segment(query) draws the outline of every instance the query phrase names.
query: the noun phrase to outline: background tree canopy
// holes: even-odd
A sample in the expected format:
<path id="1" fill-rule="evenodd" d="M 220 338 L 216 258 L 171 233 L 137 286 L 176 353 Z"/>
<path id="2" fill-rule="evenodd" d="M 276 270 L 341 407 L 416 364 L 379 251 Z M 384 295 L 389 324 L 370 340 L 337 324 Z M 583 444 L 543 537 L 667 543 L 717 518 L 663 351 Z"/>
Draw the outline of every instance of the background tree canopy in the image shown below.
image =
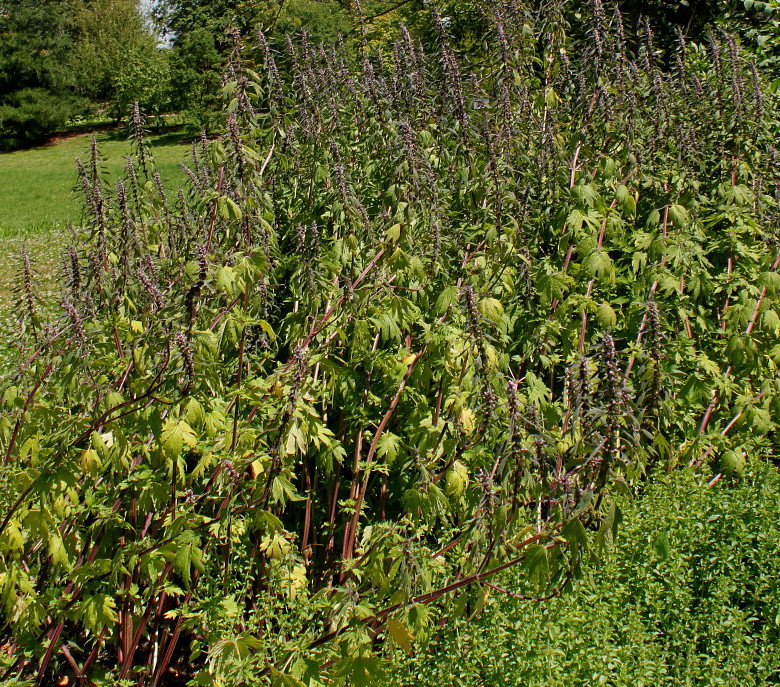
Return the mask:
<path id="1" fill-rule="evenodd" d="M 270 38 L 305 31 L 313 44 L 332 43 L 341 35 L 352 48 L 360 44 L 387 52 L 402 23 L 411 34 L 428 42 L 437 36 L 429 7 L 418 0 L 368 0 L 359 4 L 348 0 L 239 0 L 159 0 L 150 7 L 156 36 L 135 0 L 42 0 L 6 0 L 0 20 L 0 148 L 21 147 L 42 140 L 76 114 L 99 110 L 119 121 L 137 100 L 148 113 L 175 112 L 186 114 L 196 128 L 212 129 L 219 110 L 220 71 L 231 50 L 233 28 L 248 37 L 261 28 Z M 737 33 L 760 67 L 780 78 L 780 0 L 732 0 L 720 4 L 701 0 L 623 0 L 620 4 L 627 42 L 636 49 L 645 21 L 655 33 L 655 45 L 669 68 L 678 26 L 688 40 L 707 40 L 710 31 L 720 27 Z M 473 0 L 444 0 L 437 5 L 440 15 L 446 17 L 449 36 L 457 49 L 478 52 L 488 24 L 484 4 Z M 566 3 L 561 16 L 570 34 L 584 38 L 593 0 Z"/>
<path id="2" fill-rule="evenodd" d="M 168 101 L 169 79 L 166 52 L 158 49 L 157 42 L 141 12 L 137 0 L 87 0 L 81 3 L 70 0 L 8 0 L 3 2 L 0 17 L 0 148 L 20 147 L 40 141 L 64 125 L 69 118 L 97 107 L 106 108 L 116 119 L 126 113 L 133 102 L 139 101 L 150 111 L 160 110 Z"/>
<path id="3" fill-rule="evenodd" d="M 68 67 L 75 42 L 72 30 L 74 12 L 70 3 L 59 0 L 3 0 L 0 13 L 0 148 L 18 147 L 40 140 L 44 135 L 60 126 L 79 109 L 81 104 L 71 94 L 72 75 Z"/>
<path id="4" fill-rule="evenodd" d="M 94 102 L 109 102 L 113 113 L 117 120 L 127 113 L 134 102 L 138 102 L 146 111 L 153 112 L 160 109 L 166 102 L 169 78 L 167 53 L 157 49 L 157 40 L 149 29 L 136 0 L 91 0 L 77 5 L 73 20 L 74 47 L 69 56 L 72 76 L 79 90 Z"/>

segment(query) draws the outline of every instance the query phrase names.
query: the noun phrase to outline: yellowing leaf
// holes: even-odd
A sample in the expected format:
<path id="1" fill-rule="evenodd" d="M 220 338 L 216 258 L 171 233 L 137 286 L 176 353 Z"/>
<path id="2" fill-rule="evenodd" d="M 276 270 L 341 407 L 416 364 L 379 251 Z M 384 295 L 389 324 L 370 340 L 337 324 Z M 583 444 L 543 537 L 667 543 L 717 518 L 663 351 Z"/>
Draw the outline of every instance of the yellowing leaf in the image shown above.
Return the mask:
<path id="1" fill-rule="evenodd" d="M 475 428 L 475 418 L 474 414 L 472 410 L 464 407 L 461 411 L 459 415 L 459 420 L 462 427 L 465 432 L 469 434 L 473 432 Z"/>
<path id="2" fill-rule="evenodd" d="M 387 622 L 387 628 L 388 632 L 393 639 L 408 655 L 412 655 L 413 653 L 412 641 L 414 641 L 414 637 L 403 622 L 394 618 L 389 618 Z"/>
<path id="3" fill-rule="evenodd" d="M 609 303 L 604 302 L 596 309 L 596 319 L 601 326 L 607 328 L 615 326 L 617 319 L 617 315 Z"/>
<path id="4" fill-rule="evenodd" d="M 501 320 L 504 312 L 504 308 L 500 301 L 492 297 L 488 297 L 481 300 L 479 304 L 479 309 L 485 318 L 495 323 L 499 323 Z"/>
<path id="5" fill-rule="evenodd" d="M 460 461 L 455 461 L 451 467 L 447 471 L 445 477 L 445 493 L 452 498 L 459 498 L 464 494 L 469 482 L 469 475 L 467 467 Z"/>
<path id="6" fill-rule="evenodd" d="M 96 451 L 92 449 L 85 449 L 81 455 L 80 463 L 81 467 L 84 472 L 94 476 L 99 470 L 101 466 L 101 460 Z"/>
<path id="7" fill-rule="evenodd" d="M 293 599 L 297 596 L 299 592 L 307 587 L 306 567 L 301 564 L 296 564 L 288 573 L 289 590 L 290 598 Z"/>
<path id="8" fill-rule="evenodd" d="M 268 535 L 264 537 L 260 545 L 260 550 L 264 552 L 271 558 L 277 560 L 286 554 L 290 548 L 290 542 L 281 534 L 277 533 L 272 535 Z"/>
<path id="9" fill-rule="evenodd" d="M 11 550 L 18 550 L 23 548 L 24 542 L 24 538 L 20 528 L 16 522 L 11 521 L 6 528 L 4 535 L 4 540 L 2 547 Z"/>
<path id="10" fill-rule="evenodd" d="M 264 468 L 263 464 L 261 460 L 257 459 L 250 464 L 250 469 L 253 479 L 255 479 L 264 472 Z"/>
<path id="11" fill-rule="evenodd" d="M 48 541 L 48 552 L 52 559 L 52 563 L 59 564 L 68 569 L 70 568 L 70 562 L 63 541 L 56 529 L 54 532 L 50 533 Z"/>

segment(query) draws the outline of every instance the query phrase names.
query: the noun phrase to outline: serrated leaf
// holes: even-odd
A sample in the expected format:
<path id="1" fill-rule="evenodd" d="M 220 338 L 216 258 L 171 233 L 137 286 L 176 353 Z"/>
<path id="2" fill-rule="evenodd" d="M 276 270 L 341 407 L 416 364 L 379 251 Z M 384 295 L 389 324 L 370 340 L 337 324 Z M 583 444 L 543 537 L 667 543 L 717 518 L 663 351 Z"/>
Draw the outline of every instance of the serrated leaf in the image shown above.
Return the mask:
<path id="1" fill-rule="evenodd" d="M 445 492 L 449 498 L 460 498 L 465 492 L 469 482 L 469 475 L 468 468 L 461 461 L 456 460 L 453 464 L 447 471 L 445 475 Z"/>
<path id="2" fill-rule="evenodd" d="M 272 667 L 270 669 L 271 683 L 273 687 L 306 687 L 305 684 L 293 676 L 282 672 Z"/>
<path id="3" fill-rule="evenodd" d="M 609 255 L 605 250 L 597 249 L 589 253 L 583 261 L 583 267 L 588 274 L 595 277 L 604 278 L 611 277 L 613 270 L 613 262 Z"/>
<path id="4" fill-rule="evenodd" d="M 202 426 L 205 422 L 205 413 L 201 404 L 194 398 L 189 398 L 184 409 L 184 416 L 186 421 L 189 425 Z"/>
<path id="5" fill-rule="evenodd" d="M 636 201 L 634 197 L 626 186 L 620 185 L 617 190 L 616 196 L 623 210 L 628 214 L 632 216 L 636 213 Z"/>
<path id="6" fill-rule="evenodd" d="M 221 291 L 227 295 L 233 295 L 235 290 L 236 274 L 235 270 L 233 268 L 226 266 L 221 266 L 216 273 L 216 284 Z"/>
<path id="7" fill-rule="evenodd" d="M 604 302 L 597 307 L 596 314 L 596 319 L 601 326 L 605 328 L 610 328 L 615 326 L 617 322 L 617 316 L 615 312 L 612 308 L 609 303 Z"/>
<path id="8" fill-rule="evenodd" d="M 271 558 L 277 560 L 283 557 L 290 550 L 290 542 L 280 533 L 276 533 L 271 535 L 266 535 L 263 539 L 259 547 L 260 551 L 264 552 Z"/>
<path id="9" fill-rule="evenodd" d="M 389 618 L 387 622 L 387 628 L 388 632 L 394 641 L 410 656 L 413 654 L 412 642 L 415 638 L 403 622 L 395 618 Z"/>
<path id="10" fill-rule="evenodd" d="M 673 204 L 669 206 L 669 217 L 674 224 L 678 227 L 683 228 L 689 224 L 689 215 L 686 208 L 678 204 Z"/>
<path id="11" fill-rule="evenodd" d="M 116 606 L 112 598 L 105 594 L 97 594 L 97 595 L 85 598 L 80 606 L 81 619 L 85 627 L 94 634 L 98 634 L 104 626 L 114 624 L 119 620 L 115 610 Z"/>
<path id="12" fill-rule="evenodd" d="M 386 237 L 388 242 L 392 243 L 397 242 L 400 237 L 401 233 L 401 224 L 393 224 L 387 231 Z"/>
<path id="13" fill-rule="evenodd" d="M 201 572 L 204 570 L 203 563 L 203 555 L 199 545 L 199 540 L 193 532 L 185 531 L 176 541 L 176 551 L 173 561 L 174 569 L 178 572 L 182 579 L 186 588 L 190 588 L 192 572 L 193 567 Z"/>
<path id="14" fill-rule="evenodd" d="M 377 456 L 386 460 L 387 464 L 392 464 L 398 456 L 400 444 L 400 438 L 396 435 L 390 432 L 385 432 L 380 438 L 377 443 Z"/>
<path id="15" fill-rule="evenodd" d="M 456 302 L 458 298 L 458 289 L 454 286 L 449 286 L 443 289 L 436 301 L 436 310 L 439 315 L 444 314 L 452 304 Z"/>
<path id="16" fill-rule="evenodd" d="M 197 444 L 197 438 L 193 430 L 187 422 L 183 420 L 178 421 L 170 419 L 166 419 L 161 435 L 160 440 L 161 446 L 165 455 L 171 458 L 175 458 L 181 455 L 186 445 L 189 448 L 194 448 Z"/>
<path id="17" fill-rule="evenodd" d="M 351 657 L 340 659 L 335 662 L 335 675 L 346 679 L 346 684 L 350 687 L 367 687 L 378 684 L 383 674 L 384 663 L 381 659 L 373 657 L 362 656 L 358 657 Z"/>

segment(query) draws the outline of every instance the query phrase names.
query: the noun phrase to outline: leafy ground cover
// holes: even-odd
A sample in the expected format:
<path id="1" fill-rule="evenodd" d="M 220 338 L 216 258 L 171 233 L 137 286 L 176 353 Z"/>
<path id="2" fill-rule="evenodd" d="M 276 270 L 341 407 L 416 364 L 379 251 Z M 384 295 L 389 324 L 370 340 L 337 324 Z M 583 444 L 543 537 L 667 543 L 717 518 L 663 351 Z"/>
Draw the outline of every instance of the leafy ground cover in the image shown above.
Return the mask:
<path id="1" fill-rule="evenodd" d="M 605 558 L 622 519 L 625 499 L 654 475 L 689 464 L 700 480 L 720 489 L 775 453 L 780 395 L 778 331 L 780 182 L 777 161 L 778 113 L 761 73 L 728 34 L 663 54 L 646 24 L 628 41 L 621 15 L 594 1 L 576 31 L 567 26 L 562 3 L 549 2 L 541 13 L 529 4 L 488 5 L 483 43 L 460 55 L 435 8 L 425 42 L 401 30 L 391 55 L 295 40 L 246 46 L 236 34 L 224 88 L 224 135 L 195 145 L 184 188 L 171 194 L 156 176 L 139 113 L 133 118 L 133 169 L 116 184 L 106 177 L 97 145 L 79 170 L 85 206 L 83 229 L 67 246 L 59 310 L 38 308 L 33 274 L 20 272 L 19 364 L 3 389 L 0 446 L 2 679 L 41 683 L 65 673 L 98 684 L 160 684 L 174 670 L 195 685 L 364 685 L 379 679 L 392 645 L 410 653 L 447 616 L 474 616 L 496 576 L 512 568 L 532 595 L 543 598 L 576 589 L 590 555 Z"/>
<path id="2" fill-rule="evenodd" d="M 593 565 L 578 589 L 566 597 L 542 603 L 515 600 L 507 594 L 529 593 L 525 579 L 511 572 L 491 581 L 499 588 L 484 588 L 490 597 L 478 619 L 453 618 L 410 658 L 396 651 L 394 675 L 387 682 L 397 687 L 450 684 L 456 687 L 516 685 L 543 686 L 555 684 L 636 686 L 681 685 L 761 687 L 780 683 L 780 543 L 775 530 L 780 517 L 780 478 L 776 465 L 755 463 L 739 483 L 719 483 L 711 488 L 695 471 L 683 470 L 656 476 L 643 494 L 623 504 L 626 512 L 616 546 L 600 566 Z"/>

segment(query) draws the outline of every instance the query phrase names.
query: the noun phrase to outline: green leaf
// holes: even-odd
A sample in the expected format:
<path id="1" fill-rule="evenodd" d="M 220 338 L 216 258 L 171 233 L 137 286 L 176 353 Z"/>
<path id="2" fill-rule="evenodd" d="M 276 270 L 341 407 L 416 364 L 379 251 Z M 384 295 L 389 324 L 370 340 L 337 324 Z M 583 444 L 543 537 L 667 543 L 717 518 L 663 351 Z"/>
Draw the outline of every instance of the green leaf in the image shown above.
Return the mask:
<path id="1" fill-rule="evenodd" d="M 678 204 L 669 205 L 669 217 L 674 224 L 679 228 L 683 228 L 687 226 L 689 222 L 689 215 L 686 208 Z"/>
<path id="2" fill-rule="evenodd" d="M 226 196 L 221 196 L 218 201 L 218 210 L 221 217 L 226 220 L 242 220 L 243 214 L 239 206 L 230 198 Z"/>
<path id="3" fill-rule="evenodd" d="M 52 563 L 61 565 L 67 569 L 71 569 L 70 561 L 63 540 L 59 534 L 59 530 L 55 530 L 49 533 L 48 544 L 48 552 L 52 559 Z"/>
<path id="4" fill-rule="evenodd" d="M 743 476 L 745 469 L 745 460 L 742 451 L 727 450 L 720 456 L 718 467 L 719 471 L 728 476 Z"/>
<path id="5" fill-rule="evenodd" d="M 615 326 L 617 322 L 617 315 L 609 303 L 604 302 L 597 307 L 596 314 L 596 319 L 601 326 L 605 328 L 610 328 Z"/>
<path id="6" fill-rule="evenodd" d="M 350 687 L 368 687 L 378 684 L 384 672 L 384 663 L 381 659 L 374 657 L 361 656 L 343 658 L 335 662 L 335 668 L 334 672 L 336 676 L 346 678 L 346 684 Z"/>
<path id="7" fill-rule="evenodd" d="M 436 310 L 439 315 L 443 315 L 448 310 L 451 305 L 457 301 L 458 297 L 458 291 L 456 286 L 448 286 L 443 289 L 436 301 Z"/>
<path id="8" fill-rule="evenodd" d="M 656 553 L 661 560 L 665 560 L 668 559 L 671 553 L 671 546 L 667 532 L 661 532 L 654 538 L 653 545 Z"/>
<path id="9" fill-rule="evenodd" d="M 613 262 L 606 250 L 596 249 L 589 253 L 583 261 L 583 268 L 589 275 L 600 278 L 608 278 L 612 276 L 613 272 Z"/>
<path id="10" fill-rule="evenodd" d="M 632 216 L 636 213 L 636 201 L 634 197 L 626 186 L 620 185 L 617 190 L 616 197 L 622 208 L 626 213 Z"/>
<path id="11" fill-rule="evenodd" d="M 547 547 L 537 544 L 532 544 L 527 547 L 526 551 L 525 564 L 527 568 L 531 582 L 538 588 L 544 588 L 549 581 L 550 575 Z"/>
<path id="12" fill-rule="evenodd" d="M 400 438 L 396 435 L 390 432 L 385 432 L 380 438 L 377 443 L 377 456 L 386 460 L 387 464 L 392 464 L 398 456 L 400 445 Z"/>
<path id="13" fill-rule="evenodd" d="M 81 619 L 85 627 L 94 634 L 99 634 L 104 626 L 110 625 L 118 621 L 118 617 L 115 610 L 116 605 L 113 599 L 106 594 L 97 594 L 97 595 L 85 598 L 80 605 L 80 611 Z"/>
<path id="14" fill-rule="evenodd" d="M 272 667 L 270 669 L 271 682 L 274 687 L 306 687 L 305 684 L 293 676 L 282 672 Z"/>
<path id="15" fill-rule="evenodd" d="M 197 445 L 197 439 L 193 430 L 187 422 L 183 420 L 178 421 L 170 419 L 166 419 L 161 435 L 160 440 L 163 451 L 166 456 L 171 458 L 175 458 L 182 454 L 185 445 L 191 449 Z"/>
<path id="16" fill-rule="evenodd" d="M 562 528 L 561 533 L 564 538 L 571 544 L 575 544 L 581 546 L 585 549 L 589 547 L 589 542 L 587 532 L 579 518 L 573 518 Z"/>
<path id="17" fill-rule="evenodd" d="M 552 392 L 548 386 L 534 372 L 527 371 L 525 381 L 528 399 L 529 404 L 534 405 L 550 400 L 552 396 Z"/>
<path id="18" fill-rule="evenodd" d="M 232 296 L 235 292 L 235 284 L 237 276 L 235 271 L 233 268 L 226 266 L 221 266 L 216 273 L 216 283 L 220 290 L 228 296 Z"/>
<path id="19" fill-rule="evenodd" d="M 205 413 L 201 404 L 194 398 L 189 398 L 183 412 L 185 419 L 188 425 L 202 427 L 205 423 Z"/>
<path id="20" fill-rule="evenodd" d="M 192 567 L 201 572 L 204 570 L 203 559 L 203 554 L 199 546 L 199 540 L 193 532 L 186 531 L 177 538 L 175 555 L 173 561 L 175 571 L 181 576 L 186 588 L 189 589 L 191 583 Z"/>

